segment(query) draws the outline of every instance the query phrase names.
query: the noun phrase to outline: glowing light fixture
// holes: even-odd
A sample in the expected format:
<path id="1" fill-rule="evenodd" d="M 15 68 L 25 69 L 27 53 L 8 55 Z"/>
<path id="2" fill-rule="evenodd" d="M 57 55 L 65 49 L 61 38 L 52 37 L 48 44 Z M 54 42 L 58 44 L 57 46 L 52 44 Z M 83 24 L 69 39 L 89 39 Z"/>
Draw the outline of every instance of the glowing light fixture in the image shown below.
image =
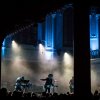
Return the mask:
<path id="1" fill-rule="evenodd" d="M 43 54 L 45 51 L 45 49 L 43 45 L 41 44 L 39 44 L 39 50 L 40 54 Z"/>
<path id="2" fill-rule="evenodd" d="M 63 61 L 64 65 L 72 65 L 72 59 L 71 55 L 66 52 L 64 54 Z"/>
<path id="3" fill-rule="evenodd" d="M 15 48 L 17 48 L 18 45 L 17 44 L 13 39 L 12 43 L 12 47 Z"/>
<path id="4" fill-rule="evenodd" d="M 98 38 L 90 38 L 90 49 L 93 50 L 98 50 L 99 48 L 98 42 Z"/>
<path id="5" fill-rule="evenodd" d="M 13 52 L 18 53 L 22 50 L 21 49 L 19 45 L 13 40 L 12 43 L 12 48 Z"/>

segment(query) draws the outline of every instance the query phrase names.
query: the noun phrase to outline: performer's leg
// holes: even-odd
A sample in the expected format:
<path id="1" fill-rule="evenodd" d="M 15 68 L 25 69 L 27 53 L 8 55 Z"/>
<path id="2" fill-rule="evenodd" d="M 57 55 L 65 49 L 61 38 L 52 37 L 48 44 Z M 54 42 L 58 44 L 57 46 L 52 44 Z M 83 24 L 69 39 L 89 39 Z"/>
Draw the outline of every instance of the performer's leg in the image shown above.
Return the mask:
<path id="1" fill-rule="evenodd" d="M 50 88 L 48 88 L 48 93 L 50 93 Z"/>
<path id="2" fill-rule="evenodd" d="M 74 93 L 74 88 L 72 88 L 72 93 Z"/>
<path id="3" fill-rule="evenodd" d="M 71 94 L 73 91 L 73 89 L 71 87 L 70 90 Z"/>
<path id="4" fill-rule="evenodd" d="M 47 88 L 45 86 L 45 94 L 47 92 Z"/>

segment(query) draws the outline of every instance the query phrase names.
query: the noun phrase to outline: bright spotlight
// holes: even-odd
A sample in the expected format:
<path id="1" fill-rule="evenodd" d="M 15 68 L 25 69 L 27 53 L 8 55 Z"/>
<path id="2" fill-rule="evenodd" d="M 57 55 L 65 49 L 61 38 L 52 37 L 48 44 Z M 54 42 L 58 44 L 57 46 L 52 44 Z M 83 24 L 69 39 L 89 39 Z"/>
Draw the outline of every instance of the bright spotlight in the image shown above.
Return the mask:
<path id="1" fill-rule="evenodd" d="M 12 50 L 17 53 L 20 52 L 20 48 L 17 43 L 13 40 L 12 43 Z"/>
<path id="2" fill-rule="evenodd" d="M 12 47 L 15 48 L 17 48 L 18 45 L 17 44 L 13 39 L 12 43 Z"/>
<path id="3" fill-rule="evenodd" d="M 64 55 L 63 59 L 64 65 L 72 65 L 72 59 L 71 55 L 65 52 Z"/>
<path id="4" fill-rule="evenodd" d="M 43 45 L 41 44 L 39 44 L 39 50 L 40 54 L 43 54 L 45 51 L 45 49 Z"/>

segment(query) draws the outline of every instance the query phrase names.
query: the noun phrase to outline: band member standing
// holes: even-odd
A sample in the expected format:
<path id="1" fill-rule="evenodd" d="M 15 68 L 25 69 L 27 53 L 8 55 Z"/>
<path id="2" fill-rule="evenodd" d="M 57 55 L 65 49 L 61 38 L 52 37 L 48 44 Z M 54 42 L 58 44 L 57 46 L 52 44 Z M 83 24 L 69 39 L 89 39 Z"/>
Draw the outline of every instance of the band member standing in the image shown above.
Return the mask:
<path id="1" fill-rule="evenodd" d="M 53 74 L 49 74 L 47 78 L 43 79 L 41 79 L 39 80 L 46 81 L 44 86 L 45 90 L 45 93 L 48 93 L 46 92 L 50 93 L 50 90 L 52 86 L 54 86 Z"/>
<path id="2" fill-rule="evenodd" d="M 70 84 L 69 89 L 70 87 L 70 92 L 73 93 L 74 93 L 74 78 L 73 76 L 69 83 Z"/>

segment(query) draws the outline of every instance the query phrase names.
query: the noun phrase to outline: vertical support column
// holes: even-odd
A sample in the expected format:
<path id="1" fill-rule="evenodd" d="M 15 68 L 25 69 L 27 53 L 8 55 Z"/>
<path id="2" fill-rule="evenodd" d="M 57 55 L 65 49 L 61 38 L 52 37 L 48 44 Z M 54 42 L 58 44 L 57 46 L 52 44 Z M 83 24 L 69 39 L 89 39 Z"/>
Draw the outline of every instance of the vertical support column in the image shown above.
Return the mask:
<path id="1" fill-rule="evenodd" d="M 3 37 L 0 37 L 0 89 L 1 87 L 1 59 L 2 47 Z"/>
<path id="2" fill-rule="evenodd" d="M 1 61 L 0 63 L 0 89 L 1 87 Z M 0 51 L 3 51 L 2 50 L 2 45 L 1 44 L 3 43 L 0 43 Z M 1 52 L 0 53 L 0 62 L 1 60 Z M 0 42 L 2 42 L 1 40 Z"/>
<path id="3" fill-rule="evenodd" d="M 42 38 L 42 23 L 38 23 L 38 40 L 40 40 L 41 42 Z"/>
<path id="4" fill-rule="evenodd" d="M 99 17 L 100 16 L 96 15 L 96 33 L 97 41 L 98 49 L 97 47 L 98 51 L 100 47 L 99 46 L 99 29 L 98 25 L 99 27 L 99 22 L 98 21 Z"/>
<path id="5" fill-rule="evenodd" d="M 52 47 L 52 41 L 51 43 L 52 39 L 52 18 L 51 14 L 50 14 L 46 16 L 46 21 L 44 22 L 46 22 L 45 26 L 46 24 L 45 29 L 45 46 L 47 49 L 51 49 Z"/>
<path id="6" fill-rule="evenodd" d="M 91 56 L 93 57 L 97 57 L 99 52 L 98 53 L 99 47 L 99 41 L 98 28 L 98 15 L 96 14 L 96 10 L 97 9 L 93 8 L 91 10 L 91 15 L 89 16 L 90 20 L 90 42 Z"/>
<path id="7" fill-rule="evenodd" d="M 54 49 L 54 42 L 55 36 L 54 38 L 55 32 L 55 20 L 56 14 L 54 14 L 56 13 L 52 14 L 52 49 Z"/>
<path id="8" fill-rule="evenodd" d="M 45 37 L 46 45 L 45 45 L 47 49 L 54 49 L 54 42 L 55 28 L 55 20 L 56 14 L 54 13 L 52 14 L 51 12 L 50 14 L 46 16 L 46 32 Z"/>
<path id="9" fill-rule="evenodd" d="M 99 45 L 99 51 L 100 49 L 100 16 L 98 16 L 98 33 Z M 100 50 L 99 52 L 99 57 L 100 55 Z"/>
<path id="10" fill-rule="evenodd" d="M 61 49 L 63 46 L 63 40 L 62 42 L 63 38 L 63 16 L 62 12 L 58 11 L 60 12 L 57 12 L 56 19 L 56 25 L 55 30 L 56 28 L 55 39 L 55 48 L 57 49 Z M 58 42 L 58 40 L 59 40 L 59 41 Z"/>
<path id="11" fill-rule="evenodd" d="M 76 4 L 78 5 L 74 5 L 74 77 L 75 85 L 74 83 L 75 88 L 74 90 L 75 96 L 84 96 L 82 97 L 89 96 L 91 93 L 91 85 L 90 76 L 91 78 L 90 71 L 90 44 L 89 29 L 89 15 L 88 8 L 86 5 L 85 8 L 80 4 Z"/>

